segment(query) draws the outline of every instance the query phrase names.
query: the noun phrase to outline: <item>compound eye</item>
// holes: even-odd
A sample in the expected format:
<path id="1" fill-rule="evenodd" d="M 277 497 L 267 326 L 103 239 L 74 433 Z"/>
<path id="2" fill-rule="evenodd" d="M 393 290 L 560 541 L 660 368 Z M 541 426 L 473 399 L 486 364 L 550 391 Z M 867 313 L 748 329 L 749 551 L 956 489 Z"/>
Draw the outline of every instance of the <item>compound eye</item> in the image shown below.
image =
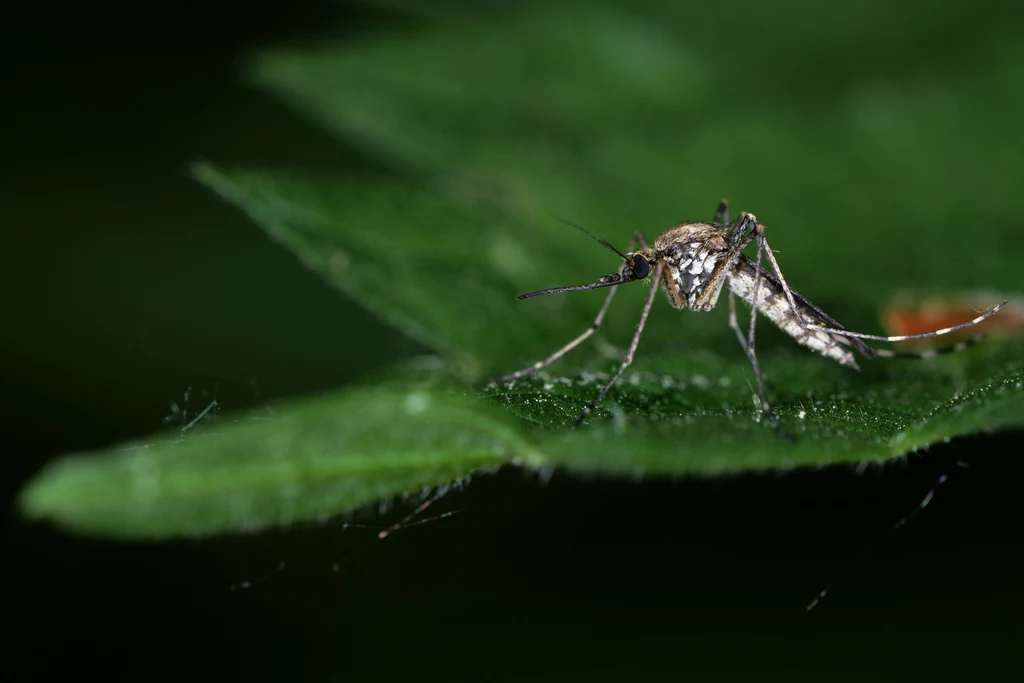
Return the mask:
<path id="1" fill-rule="evenodd" d="M 634 256 L 632 266 L 634 275 L 636 279 L 644 279 L 650 274 L 651 268 L 650 262 L 644 257 L 640 255 Z"/>

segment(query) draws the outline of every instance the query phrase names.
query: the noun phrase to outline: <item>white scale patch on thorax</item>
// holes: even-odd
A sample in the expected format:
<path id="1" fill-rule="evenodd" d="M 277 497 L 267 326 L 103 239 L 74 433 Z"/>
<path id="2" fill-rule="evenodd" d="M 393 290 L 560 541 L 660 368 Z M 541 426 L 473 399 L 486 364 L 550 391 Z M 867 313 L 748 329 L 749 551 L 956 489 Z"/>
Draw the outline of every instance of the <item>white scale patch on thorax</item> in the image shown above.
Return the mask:
<path id="1" fill-rule="evenodd" d="M 720 251 L 706 249 L 699 243 L 689 243 L 684 253 L 685 255 L 678 267 L 676 279 L 680 291 L 686 298 L 688 305 L 692 308 L 717 267 L 722 255 Z"/>

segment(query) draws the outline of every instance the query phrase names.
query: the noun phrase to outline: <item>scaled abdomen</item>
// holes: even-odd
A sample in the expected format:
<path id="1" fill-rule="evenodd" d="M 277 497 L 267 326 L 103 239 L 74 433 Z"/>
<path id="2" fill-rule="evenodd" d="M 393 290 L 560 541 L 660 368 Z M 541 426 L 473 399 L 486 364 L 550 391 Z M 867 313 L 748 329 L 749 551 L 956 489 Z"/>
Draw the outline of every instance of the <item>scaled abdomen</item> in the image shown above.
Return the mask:
<path id="1" fill-rule="evenodd" d="M 855 348 L 867 357 L 874 355 L 870 347 L 857 339 L 837 336 L 823 330 L 807 329 L 801 325 L 788 300 L 781 284 L 774 276 L 762 269 L 756 304 L 758 310 L 799 343 L 846 366 L 859 369 L 850 347 Z M 756 263 L 743 255 L 727 277 L 727 286 L 733 292 L 752 305 L 757 269 Z M 795 291 L 790 290 L 805 323 L 840 329 L 844 328 Z"/>

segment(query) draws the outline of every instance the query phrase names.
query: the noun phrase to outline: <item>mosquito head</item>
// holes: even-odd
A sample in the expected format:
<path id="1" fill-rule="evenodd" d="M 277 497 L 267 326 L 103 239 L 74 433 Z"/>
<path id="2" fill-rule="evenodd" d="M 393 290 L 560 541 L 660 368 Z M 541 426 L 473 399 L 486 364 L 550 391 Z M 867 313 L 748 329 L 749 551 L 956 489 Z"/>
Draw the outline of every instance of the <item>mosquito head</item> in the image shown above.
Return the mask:
<path id="1" fill-rule="evenodd" d="M 626 263 L 632 269 L 633 279 L 640 280 L 647 278 L 650 274 L 652 269 L 652 262 L 643 254 L 638 253 L 633 255 L 632 260 Z"/>
<path id="2" fill-rule="evenodd" d="M 641 253 L 637 253 L 629 256 L 619 254 L 624 259 L 624 263 L 619 272 L 603 276 L 596 282 L 589 284 L 574 286 L 550 288 L 517 296 L 517 299 L 525 299 L 548 294 L 588 290 L 619 285 L 647 278 L 653 269 L 653 264 L 650 258 Z"/>

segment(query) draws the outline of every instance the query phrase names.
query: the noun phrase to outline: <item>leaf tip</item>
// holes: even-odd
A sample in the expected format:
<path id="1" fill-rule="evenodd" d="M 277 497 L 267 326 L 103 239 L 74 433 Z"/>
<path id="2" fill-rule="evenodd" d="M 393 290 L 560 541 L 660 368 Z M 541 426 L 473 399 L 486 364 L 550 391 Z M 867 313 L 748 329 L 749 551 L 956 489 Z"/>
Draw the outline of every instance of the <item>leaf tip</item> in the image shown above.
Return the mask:
<path id="1" fill-rule="evenodd" d="M 21 516 L 28 520 L 37 521 L 54 516 L 60 510 L 61 491 L 61 478 L 59 473 L 52 465 L 48 465 L 41 471 L 35 475 L 22 487 L 17 496 L 16 507 Z"/>
<path id="2" fill-rule="evenodd" d="M 195 180 L 205 185 L 210 185 L 221 177 L 209 160 L 200 158 L 191 162 L 188 166 L 188 174 Z"/>

